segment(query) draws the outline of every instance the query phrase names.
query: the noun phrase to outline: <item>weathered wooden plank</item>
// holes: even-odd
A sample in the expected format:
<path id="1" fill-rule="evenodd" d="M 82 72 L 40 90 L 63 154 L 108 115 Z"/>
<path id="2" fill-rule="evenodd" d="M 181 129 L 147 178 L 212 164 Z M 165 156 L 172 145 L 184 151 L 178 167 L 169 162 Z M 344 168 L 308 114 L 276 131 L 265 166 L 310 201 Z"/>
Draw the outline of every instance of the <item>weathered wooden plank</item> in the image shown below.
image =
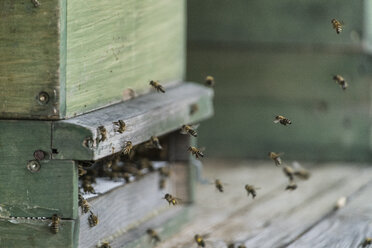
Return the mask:
<path id="1" fill-rule="evenodd" d="M 259 167 L 252 170 L 251 174 L 257 178 L 263 191 L 266 187 L 270 187 L 276 177 L 280 178 L 284 184 L 267 194 L 256 199 L 249 205 L 243 191 L 235 189 L 235 185 L 244 184 L 247 180 L 240 180 L 237 174 L 248 175 L 240 168 L 230 166 L 218 171 L 212 162 L 208 174 L 223 179 L 225 175 L 232 175 L 233 186 L 226 185 L 226 194 L 212 194 L 209 189 L 201 188 L 197 190 L 199 202 L 197 204 L 196 220 L 188 225 L 181 233 L 165 243 L 162 247 L 172 247 L 176 245 L 181 248 L 190 246 L 193 241 L 192 237 L 196 233 L 207 232 L 211 234 L 209 241 L 213 247 L 225 247 L 227 241 L 236 241 L 245 244 L 249 247 L 280 247 L 293 240 L 302 232 L 332 210 L 337 199 L 342 196 L 351 194 L 362 185 L 369 181 L 368 173 L 372 169 L 364 167 L 355 168 L 348 165 L 336 164 L 326 164 L 311 169 L 312 176 L 309 180 L 299 184 L 299 188 L 293 192 L 284 192 L 286 180 L 281 170 L 271 167 L 271 172 L 266 172 Z M 226 182 L 231 184 L 231 180 L 225 179 Z M 232 193 L 227 191 L 232 186 Z M 219 200 L 218 204 L 212 203 Z M 252 166 L 256 163 L 248 163 Z M 229 214 L 225 214 L 228 208 Z"/>
<path id="2" fill-rule="evenodd" d="M 167 202 L 163 199 L 165 193 L 170 193 L 174 195 L 180 194 L 179 197 L 187 200 L 183 194 L 184 192 L 188 193 L 182 188 L 188 188 L 187 174 L 186 170 L 181 171 L 179 167 L 181 165 L 171 165 L 171 167 L 176 166 L 177 170 L 177 175 L 175 175 L 175 171 L 172 169 L 171 174 L 173 178 L 166 184 L 166 188 L 162 190 L 158 188 L 160 177 L 158 173 L 150 173 L 143 178 L 131 183 L 115 189 L 109 192 L 89 200 L 91 206 L 94 213 L 98 215 L 100 223 L 95 227 L 90 228 L 87 220 L 88 214 L 80 216 L 80 230 L 79 247 L 89 248 L 94 246 L 101 241 L 112 241 L 127 234 L 128 232 L 146 222 L 164 213 L 173 208 L 178 208 L 178 206 L 169 206 Z"/>
<path id="3" fill-rule="evenodd" d="M 357 0 L 352 2 L 346 1 L 338 1 L 334 0 L 328 1 L 317 0 L 313 1 L 300 0 L 272 1 L 268 0 L 256 2 L 241 0 L 234 1 L 216 0 L 207 0 L 201 2 L 197 0 L 188 0 L 188 38 L 192 41 L 248 42 L 287 43 L 327 44 L 331 45 L 336 44 L 353 44 L 360 45 L 362 38 L 364 38 L 366 30 L 370 29 L 370 22 L 365 22 L 363 18 L 369 15 L 368 10 L 364 9 L 365 5 L 368 1 Z M 332 18 L 343 20 L 346 24 L 343 31 L 339 36 L 332 28 L 331 21 Z"/>
<path id="4" fill-rule="evenodd" d="M 60 215 L 64 218 L 77 218 L 77 170 L 74 162 L 67 160 L 63 161 L 49 160 L 51 155 L 51 122 L 25 121 L 8 121 L 2 120 L 0 123 L 0 129 L 4 131 L 0 137 L 0 155 L 1 159 L 0 164 L 0 177 L 1 185 L 0 190 L 1 208 L 0 215 L 3 217 L 15 216 L 13 217 L 50 217 L 56 213 Z M 30 161 L 35 161 L 34 154 L 38 150 L 43 151 L 45 155 L 45 160 L 39 161 L 41 167 L 38 172 L 33 173 L 28 170 L 27 166 Z"/>
<path id="5" fill-rule="evenodd" d="M 51 223 L 51 220 L 23 219 L 17 218 L 19 219 L 0 219 L 0 246 L 9 248 L 13 247 L 32 248 L 46 247 L 61 248 L 77 248 L 76 235 L 76 229 L 78 232 L 78 222 L 74 220 L 62 220 L 58 234 L 53 234 L 50 230 L 49 224 Z"/>
<path id="6" fill-rule="evenodd" d="M 0 5 L 0 116 L 2 118 L 59 118 L 59 100 L 60 90 L 63 91 L 65 87 L 61 87 L 60 80 L 59 66 L 61 62 L 59 56 L 60 52 L 59 48 L 60 42 L 59 38 L 60 32 L 59 26 L 60 20 L 60 5 L 65 1 L 55 0 L 44 1 L 39 8 L 35 8 L 32 2 L 28 0 L 13 1 L 11 0 L 1 0 Z M 38 100 L 39 92 L 46 92 L 49 96 L 49 101 L 45 104 L 41 104 Z"/>
<path id="7" fill-rule="evenodd" d="M 372 220 L 372 207 L 370 203 L 371 202 L 372 188 L 372 183 L 369 182 L 349 197 L 346 207 L 343 208 L 319 222 L 319 224 L 315 225 L 312 229 L 290 245 L 287 247 L 337 247 L 341 248 L 358 247 L 362 247 L 361 244 L 365 238 L 372 236 L 372 228 L 371 224 Z"/>
<path id="8" fill-rule="evenodd" d="M 196 47 L 192 46 L 189 53 L 188 62 L 189 69 L 188 78 L 192 80 L 200 80 L 205 72 L 211 73 L 216 79 L 216 115 L 202 124 L 199 129 L 200 143 L 208 148 L 208 152 L 211 156 L 228 157 L 234 158 L 238 157 L 265 158 L 269 150 L 285 152 L 287 158 L 315 160 L 342 160 L 367 161 L 371 159 L 369 139 L 370 125 L 365 116 L 369 116 L 370 101 L 369 84 L 369 63 L 365 56 L 358 54 L 350 54 L 307 52 L 281 52 L 273 50 L 268 52 L 232 47 L 225 48 L 222 53 L 218 47 Z M 350 86 L 344 93 L 332 79 L 332 73 L 338 73 L 346 77 Z M 281 114 L 291 119 L 293 123 L 290 127 L 282 127 L 274 124 L 272 120 L 276 114 Z M 229 119 L 229 126 L 221 125 Z"/>
<path id="9" fill-rule="evenodd" d="M 67 24 L 68 28 L 67 45 L 67 63 L 66 108 L 68 117 L 114 103 L 119 102 L 128 97 L 128 89 L 133 90 L 135 94 L 142 94 L 149 91 L 149 80 L 160 80 L 164 82 L 181 81 L 184 75 L 185 39 L 185 0 L 162 0 L 158 1 L 146 0 L 115 0 L 108 3 L 98 0 L 92 0 L 89 4 L 79 1 L 70 1 L 67 6 Z"/>
<path id="10" fill-rule="evenodd" d="M 123 149 L 127 141 L 131 141 L 135 145 L 150 139 L 152 135 L 161 135 L 179 129 L 183 124 L 200 121 L 205 119 L 213 114 L 212 100 L 213 94 L 212 90 L 193 84 L 184 84 L 167 90 L 165 94 L 154 93 L 120 104 L 116 105 L 90 113 L 68 120 L 53 122 L 53 139 L 52 144 L 53 148 L 58 150 L 58 154 L 53 154 L 53 158 L 58 159 L 95 160 L 110 155 Z M 123 120 L 126 124 L 126 130 L 122 133 L 116 132 L 112 121 Z M 107 132 L 107 140 L 101 142 L 97 142 L 99 134 L 98 129 L 99 126 L 104 126 Z M 190 115 L 190 104 L 199 104 L 199 111 Z M 92 140 L 92 146 L 88 147 L 84 141 L 88 138 Z"/>

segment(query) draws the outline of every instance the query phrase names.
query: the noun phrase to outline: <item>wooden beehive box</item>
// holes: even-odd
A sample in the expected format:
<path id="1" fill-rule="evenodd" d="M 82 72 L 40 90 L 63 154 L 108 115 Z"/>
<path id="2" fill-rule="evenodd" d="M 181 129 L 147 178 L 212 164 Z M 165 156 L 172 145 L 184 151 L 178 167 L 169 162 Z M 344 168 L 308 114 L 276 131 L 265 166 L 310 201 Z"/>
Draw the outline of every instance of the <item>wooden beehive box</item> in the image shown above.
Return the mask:
<path id="1" fill-rule="evenodd" d="M 146 0 L 115 0 L 110 2 L 94 0 L 88 2 L 71 0 L 36 0 L 40 5 L 35 7 L 35 1 L 27 0 L 1 0 L 0 5 L 0 118 L 37 119 L 61 119 L 68 118 L 137 96 L 148 92 L 148 80 L 160 80 L 165 85 L 178 83 L 184 75 L 185 35 L 185 0 L 162 0 L 158 1 Z"/>

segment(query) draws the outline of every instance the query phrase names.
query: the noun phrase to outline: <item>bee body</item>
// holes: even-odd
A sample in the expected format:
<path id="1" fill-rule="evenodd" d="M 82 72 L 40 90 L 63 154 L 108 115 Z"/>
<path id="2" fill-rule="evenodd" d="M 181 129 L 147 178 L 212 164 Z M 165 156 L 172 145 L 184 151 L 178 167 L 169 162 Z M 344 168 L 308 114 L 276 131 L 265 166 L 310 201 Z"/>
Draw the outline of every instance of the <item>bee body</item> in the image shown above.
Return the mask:
<path id="1" fill-rule="evenodd" d="M 78 173 L 79 177 L 84 176 L 86 173 L 87 175 L 87 169 L 86 171 L 80 163 L 78 166 Z"/>
<path id="2" fill-rule="evenodd" d="M 101 248 L 111 248 L 111 244 L 110 246 L 109 242 L 105 242 L 103 243 L 98 247 Z"/>
<path id="3" fill-rule="evenodd" d="M 292 182 L 294 179 L 294 172 L 295 172 L 293 168 L 287 165 L 283 167 L 283 171 L 286 176 L 288 177 L 290 182 Z"/>
<path id="4" fill-rule="evenodd" d="M 181 129 L 181 134 L 188 134 L 194 137 L 197 137 L 197 133 L 193 127 L 189 125 L 183 125 Z"/>
<path id="5" fill-rule="evenodd" d="M 335 29 L 337 34 L 340 34 L 342 31 L 342 26 L 343 26 L 341 22 L 336 19 L 332 19 L 331 21 L 333 28 L 334 29 Z"/>
<path id="6" fill-rule="evenodd" d="M 153 148 L 161 150 L 163 149 L 158 138 L 159 137 L 153 136 L 151 136 L 150 141 L 145 145 L 149 148 Z"/>
<path id="7" fill-rule="evenodd" d="M 94 214 L 91 210 L 90 213 L 90 214 L 88 218 L 88 222 L 90 227 L 92 227 L 96 226 L 99 222 L 98 217 L 95 215 Z"/>
<path id="8" fill-rule="evenodd" d="M 50 226 L 51 232 L 55 234 L 57 234 L 59 232 L 60 222 L 60 217 L 56 214 L 55 213 L 52 217 L 52 222 Z"/>
<path id="9" fill-rule="evenodd" d="M 205 242 L 202 236 L 198 234 L 197 233 L 194 237 L 196 244 L 197 242 L 198 247 L 205 247 Z"/>
<path id="10" fill-rule="evenodd" d="M 197 158 L 195 159 L 199 159 L 200 157 L 204 157 L 204 155 L 198 148 L 190 146 L 188 149 L 189 152 Z"/>
<path id="11" fill-rule="evenodd" d="M 282 155 L 274 152 L 269 152 L 268 156 L 274 161 L 276 166 L 277 166 L 281 165 L 282 162 L 280 156 Z"/>
<path id="12" fill-rule="evenodd" d="M 335 80 L 340 86 L 344 91 L 348 86 L 348 84 L 343 77 L 339 75 L 335 75 L 333 78 L 333 80 Z"/>
<path id="13" fill-rule="evenodd" d="M 114 125 L 117 126 L 117 130 L 116 131 L 120 133 L 123 133 L 126 129 L 126 125 L 124 121 L 122 120 L 118 120 L 117 122 L 113 122 Z"/>
<path id="14" fill-rule="evenodd" d="M 279 115 L 277 115 L 274 120 L 274 123 L 279 123 L 285 126 L 288 125 L 292 124 L 291 123 L 291 121 L 287 118 L 283 116 Z"/>
<path id="15" fill-rule="evenodd" d="M 285 190 L 289 190 L 292 191 L 296 189 L 297 189 L 298 186 L 296 186 L 298 185 L 292 182 L 288 185 L 287 186 Z"/>
<path id="16" fill-rule="evenodd" d="M 155 230 L 154 230 L 150 228 L 151 229 L 147 229 L 147 231 L 146 231 L 149 236 L 151 240 L 152 243 L 153 241 L 155 245 L 159 242 L 161 241 L 160 237 Z"/>
<path id="17" fill-rule="evenodd" d="M 123 152 L 124 155 L 129 155 L 129 157 L 132 151 L 133 147 L 133 146 L 131 141 L 127 141 L 125 146 L 122 152 Z"/>
<path id="18" fill-rule="evenodd" d="M 156 89 L 157 92 L 160 92 L 165 93 L 165 91 L 163 87 L 159 82 L 151 80 L 149 84 L 155 89 Z"/>
<path id="19" fill-rule="evenodd" d="M 210 87 L 214 87 L 215 83 L 214 77 L 212 76 L 207 76 L 205 80 L 205 85 Z"/>
<path id="20" fill-rule="evenodd" d="M 78 198 L 79 196 L 79 201 L 78 203 L 81 208 L 81 213 L 84 214 L 88 212 L 89 212 L 90 208 L 90 206 L 88 202 L 87 203 L 87 199 L 86 201 L 83 196 L 79 193 Z"/>
<path id="21" fill-rule="evenodd" d="M 194 103 L 196 104 L 192 104 L 190 107 L 190 115 L 192 115 L 196 113 L 199 109 L 199 108 L 198 104 Z"/>
<path id="22" fill-rule="evenodd" d="M 97 140 L 100 142 L 105 141 L 107 138 L 107 131 L 105 127 L 103 126 L 99 126 L 98 129 L 99 133 L 99 137 L 101 137 Z"/>
<path id="23" fill-rule="evenodd" d="M 365 238 L 365 240 L 361 243 L 361 247 L 363 248 L 367 247 L 372 244 L 372 238 Z"/>
<path id="24" fill-rule="evenodd" d="M 256 189 L 257 190 L 260 188 L 257 188 L 252 185 L 247 184 L 246 186 L 245 184 L 245 189 L 247 192 L 248 198 L 251 193 L 253 200 L 257 195 Z"/>
<path id="25" fill-rule="evenodd" d="M 88 180 L 84 180 L 82 186 L 85 194 L 86 193 L 90 193 L 94 194 L 96 193 L 93 186 L 91 184 Z"/>
<path id="26" fill-rule="evenodd" d="M 165 193 L 164 199 L 170 204 L 168 205 L 172 205 L 174 206 L 178 204 L 179 202 L 179 198 L 177 198 L 168 193 L 166 195 Z"/>
<path id="27" fill-rule="evenodd" d="M 219 179 L 216 179 L 215 182 L 215 186 L 219 192 L 222 192 L 220 193 L 224 192 L 223 185 Z"/>

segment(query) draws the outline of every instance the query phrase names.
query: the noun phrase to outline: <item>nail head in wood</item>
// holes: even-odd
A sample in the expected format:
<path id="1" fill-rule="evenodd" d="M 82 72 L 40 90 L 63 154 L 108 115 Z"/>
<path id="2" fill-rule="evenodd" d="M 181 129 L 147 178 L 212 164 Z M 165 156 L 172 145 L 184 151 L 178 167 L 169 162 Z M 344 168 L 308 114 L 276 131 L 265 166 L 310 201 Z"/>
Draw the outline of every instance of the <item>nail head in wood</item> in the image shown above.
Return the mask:
<path id="1" fill-rule="evenodd" d="M 29 161 L 27 165 L 27 169 L 32 173 L 35 173 L 39 171 L 41 167 L 39 163 L 35 160 L 31 160 L 33 161 Z"/>

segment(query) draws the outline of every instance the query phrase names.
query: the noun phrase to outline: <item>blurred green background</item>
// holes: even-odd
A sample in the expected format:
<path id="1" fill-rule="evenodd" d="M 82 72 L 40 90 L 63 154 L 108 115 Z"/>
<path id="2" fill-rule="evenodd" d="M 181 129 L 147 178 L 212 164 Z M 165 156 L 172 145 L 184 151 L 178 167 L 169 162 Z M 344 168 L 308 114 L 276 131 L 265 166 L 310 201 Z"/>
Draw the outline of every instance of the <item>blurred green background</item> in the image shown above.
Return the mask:
<path id="1" fill-rule="evenodd" d="M 188 0 L 188 35 L 187 80 L 202 82 L 207 75 L 213 75 L 216 81 L 215 92 L 215 117 L 202 123 L 199 129 L 199 146 L 205 146 L 208 157 L 239 158 L 266 158 L 269 151 L 284 152 L 284 159 L 323 161 L 328 160 L 371 161 L 370 104 L 371 61 L 368 52 L 370 32 L 372 25 L 368 17 L 370 3 L 359 0 L 354 1 L 294 0 L 271 1 L 223 0 Z M 273 123 L 274 117 L 280 114 L 292 119 L 292 125 L 287 127 Z M 342 75 L 350 85 L 345 92 L 331 78 L 336 74 Z M 333 17 L 345 23 L 343 32 L 337 35 L 331 24 Z"/>

